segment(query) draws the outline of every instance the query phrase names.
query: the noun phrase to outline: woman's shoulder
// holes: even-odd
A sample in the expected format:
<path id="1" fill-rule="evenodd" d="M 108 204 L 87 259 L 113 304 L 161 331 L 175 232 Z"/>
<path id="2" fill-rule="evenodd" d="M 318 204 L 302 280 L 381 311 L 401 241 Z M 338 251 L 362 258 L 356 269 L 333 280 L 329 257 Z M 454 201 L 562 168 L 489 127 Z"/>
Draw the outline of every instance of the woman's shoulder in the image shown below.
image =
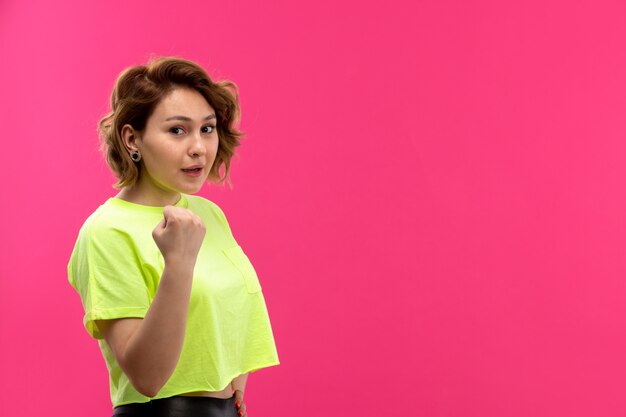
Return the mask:
<path id="1" fill-rule="evenodd" d="M 230 227 L 223 210 L 217 203 L 204 197 L 196 195 L 187 195 L 189 206 L 188 208 L 195 212 L 207 221 L 216 221 L 222 224 L 230 233 Z"/>
<path id="2" fill-rule="evenodd" d="M 211 212 L 216 212 L 223 215 L 223 211 L 219 205 L 213 201 L 201 196 L 197 195 L 186 195 L 187 201 L 188 199 L 189 208 L 195 211 L 194 209 L 199 210 Z"/>
<path id="3" fill-rule="evenodd" d="M 106 205 L 102 204 L 95 209 L 84 221 L 80 229 L 80 234 L 86 234 L 93 229 L 98 229 L 106 226 L 107 220 L 107 213 Z"/>
<path id="4" fill-rule="evenodd" d="M 124 232 L 116 225 L 117 221 L 114 220 L 115 216 L 111 216 L 110 210 L 106 206 L 106 204 L 102 204 L 95 209 L 83 222 L 79 229 L 71 256 L 70 265 L 73 263 L 75 258 L 79 258 L 86 259 L 94 248 L 100 248 L 106 245 L 119 245 L 120 238 L 124 239 Z"/>
<path id="5" fill-rule="evenodd" d="M 79 233 L 82 237 L 90 239 L 94 237 L 110 237 L 131 234 L 133 229 L 137 228 L 140 224 L 134 217 L 130 218 L 124 211 L 116 210 L 115 206 L 111 205 L 109 199 L 95 209 L 84 221 Z"/>

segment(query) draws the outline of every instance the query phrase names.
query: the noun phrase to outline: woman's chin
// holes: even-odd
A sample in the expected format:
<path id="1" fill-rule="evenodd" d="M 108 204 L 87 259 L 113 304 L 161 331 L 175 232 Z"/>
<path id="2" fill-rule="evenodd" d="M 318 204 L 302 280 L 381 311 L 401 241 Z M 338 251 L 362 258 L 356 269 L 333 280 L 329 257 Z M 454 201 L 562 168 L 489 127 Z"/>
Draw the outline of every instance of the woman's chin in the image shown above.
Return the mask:
<path id="1" fill-rule="evenodd" d="M 179 188 L 179 192 L 186 194 L 195 194 L 199 192 L 201 190 L 204 183 L 200 183 L 202 184 L 192 185 L 188 185 L 180 189 Z"/>

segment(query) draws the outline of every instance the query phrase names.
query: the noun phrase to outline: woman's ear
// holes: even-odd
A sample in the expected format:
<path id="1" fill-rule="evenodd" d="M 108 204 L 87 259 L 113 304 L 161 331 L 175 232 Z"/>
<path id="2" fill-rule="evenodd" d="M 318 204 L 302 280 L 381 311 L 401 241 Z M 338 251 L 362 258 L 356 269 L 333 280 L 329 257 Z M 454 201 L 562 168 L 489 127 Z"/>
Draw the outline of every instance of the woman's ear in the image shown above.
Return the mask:
<path id="1" fill-rule="evenodd" d="M 138 150 L 136 143 L 137 139 L 139 138 L 137 133 L 134 129 L 130 124 L 125 124 L 121 130 L 121 138 L 123 143 L 125 147 L 129 153 L 135 150 Z"/>

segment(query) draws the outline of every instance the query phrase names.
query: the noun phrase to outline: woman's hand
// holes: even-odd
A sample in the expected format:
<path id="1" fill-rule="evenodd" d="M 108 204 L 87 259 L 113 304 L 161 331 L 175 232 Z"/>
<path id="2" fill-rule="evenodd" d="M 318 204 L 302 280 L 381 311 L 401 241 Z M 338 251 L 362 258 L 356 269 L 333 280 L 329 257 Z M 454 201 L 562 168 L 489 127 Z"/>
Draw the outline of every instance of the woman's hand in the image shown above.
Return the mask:
<path id="1" fill-rule="evenodd" d="M 243 392 L 239 390 L 235 390 L 235 404 L 237 408 L 239 416 L 242 417 L 247 417 L 246 406 L 244 402 L 243 401 Z"/>
<path id="2" fill-rule="evenodd" d="M 169 261 L 180 262 L 190 262 L 194 265 L 206 231 L 204 223 L 200 217 L 190 210 L 182 207 L 168 205 L 163 208 L 163 219 L 155 228 L 152 233 L 153 238 L 163 256 L 167 264 Z"/>

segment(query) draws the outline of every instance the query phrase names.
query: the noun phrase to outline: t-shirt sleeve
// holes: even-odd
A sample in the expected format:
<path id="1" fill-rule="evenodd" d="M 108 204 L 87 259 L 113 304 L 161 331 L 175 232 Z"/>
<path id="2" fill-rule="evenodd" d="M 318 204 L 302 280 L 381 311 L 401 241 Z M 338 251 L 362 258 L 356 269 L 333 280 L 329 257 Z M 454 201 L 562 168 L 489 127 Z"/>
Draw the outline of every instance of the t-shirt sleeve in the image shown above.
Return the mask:
<path id="1" fill-rule="evenodd" d="M 142 264 L 132 238 L 123 231 L 95 224 L 81 232 L 68 265 L 68 279 L 80 296 L 85 312 L 83 323 L 88 333 L 95 339 L 104 339 L 96 325 L 95 320 L 102 320 L 131 317 L 140 318 L 144 317 L 150 305 L 150 297 Z"/>

